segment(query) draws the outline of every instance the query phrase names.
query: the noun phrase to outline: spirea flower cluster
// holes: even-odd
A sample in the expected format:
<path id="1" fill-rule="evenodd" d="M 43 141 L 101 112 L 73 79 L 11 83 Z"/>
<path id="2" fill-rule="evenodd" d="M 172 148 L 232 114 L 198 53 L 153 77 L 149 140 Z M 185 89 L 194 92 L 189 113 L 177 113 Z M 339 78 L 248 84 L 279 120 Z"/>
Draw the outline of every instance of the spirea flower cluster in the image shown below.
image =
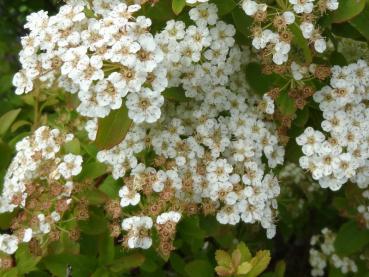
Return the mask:
<path id="1" fill-rule="evenodd" d="M 22 68 L 14 77 L 13 82 L 17 94 L 27 93 L 42 86 L 47 88 L 57 86 L 71 93 L 77 93 L 81 104 L 77 109 L 81 115 L 89 117 L 105 117 L 113 110 L 120 109 L 125 98 L 129 109 L 129 115 L 136 123 L 147 122 L 151 123 L 156 121 L 160 116 L 164 99 L 161 93 L 167 86 L 166 69 L 162 66 L 163 54 L 149 30 L 152 20 L 143 16 L 133 17 L 134 13 L 140 10 L 139 4 L 128 5 L 119 1 L 100 1 L 94 0 L 91 5 L 81 1 L 79 3 L 63 5 L 55 16 L 48 16 L 47 12 L 42 11 L 29 15 L 25 27 L 31 32 L 21 40 L 23 48 L 19 55 Z"/>
<path id="2" fill-rule="evenodd" d="M 336 234 L 327 228 L 323 228 L 320 235 L 316 235 L 311 238 L 311 245 L 309 261 L 312 268 L 311 273 L 312 276 L 324 276 L 326 270 L 329 265 L 340 270 L 342 274 L 355 273 L 358 271 L 355 261 L 347 257 L 341 257 L 337 254 L 334 246 L 334 242 L 336 238 Z"/>
<path id="3" fill-rule="evenodd" d="M 359 60 L 358 62 L 344 67 L 336 66 L 332 67 L 332 76 L 330 82 L 330 86 L 326 86 L 314 94 L 313 98 L 319 105 L 320 110 L 322 110 L 324 119 L 321 125 L 323 131 L 315 130 L 311 127 L 306 128 L 304 132 L 296 140 L 298 144 L 302 146 L 302 151 L 305 155 L 300 158 L 300 166 L 310 171 L 314 179 L 319 181 L 321 187 L 333 190 L 339 190 L 343 184 L 349 181 L 356 183 L 361 188 L 366 188 L 369 184 L 369 152 L 368 148 L 369 139 L 367 131 L 369 127 L 369 110 L 367 107 L 366 102 L 369 98 L 368 90 L 369 86 L 369 67 L 365 61 Z"/>
<path id="4" fill-rule="evenodd" d="M 56 240 L 58 239 L 58 233 L 56 229 L 57 222 L 60 221 L 64 213 L 68 210 L 72 200 L 71 196 L 74 186 L 73 177 L 77 175 L 81 172 L 82 157 L 78 155 L 64 153 L 63 146 L 74 138 L 72 134 L 63 135 L 58 129 L 51 129 L 47 127 L 40 127 L 30 136 L 25 138 L 16 144 L 17 153 L 8 169 L 4 182 L 3 190 L 0 199 L 0 213 L 11 212 L 17 209 L 24 210 L 14 219 L 11 228 L 14 234 L 0 234 L 0 251 L 4 252 L 8 254 L 13 254 L 17 249 L 19 243 L 26 242 L 30 242 L 32 238 L 41 241 L 45 234 L 53 235 Z"/>
<path id="5" fill-rule="evenodd" d="M 296 32 L 302 33 L 303 38 L 307 40 L 314 48 L 317 53 L 323 53 L 327 47 L 326 41 L 321 32 L 317 26 L 317 19 L 323 14 L 329 11 L 333 11 L 337 9 L 339 5 L 338 0 L 295 0 L 281 1 L 277 1 L 279 8 L 268 9 L 269 5 L 261 2 L 263 1 L 244 0 L 242 3 L 242 8 L 247 15 L 252 17 L 254 21 L 252 32 L 252 46 L 259 51 L 264 61 L 269 61 L 271 56 L 272 62 L 278 65 L 282 65 L 288 61 L 291 48 L 291 42 L 294 36 L 298 35 Z"/>
<path id="6" fill-rule="evenodd" d="M 155 225 L 161 239 L 160 250 L 166 254 L 171 248 L 168 233 L 173 234 L 173 226 L 161 233 L 163 222 L 168 221 L 175 225 L 182 216 L 199 213 L 214 214 L 221 224 L 253 223 L 260 222 L 262 227 L 267 230 L 267 237 L 273 237 L 275 233 L 275 222 L 277 203 L 275 199 L 279 194 L 280 190 L 278 182 L 271 169 L 283 163 L 284 148 L 279 145 L 275 125 L 266 120 L 266 113 L 274 113 L 269 106 L 259 104 L 266 100 L 256 98 L 249 95 L 244 73 L 241 69 L 249 51 L 240 49 L 234 43 L 235 28 L 217 19 L 217 7 L 212 4 L 202 4 L 190 10 L 190 16 L 196 25 L 186 26 L 182 21 L 169 21 L 163 31 L 157 34 L 155 38 L 164 54 L 164 64 L 167 70 L 170 87 L 183 86 L 185 95 L 193 100 L 178 104 L 171 102 L 165 104 L 162 116 L 159 121 L 153 124 L 134 125 L 120 144 L 109 150 L 100 151 L 96 158 L 109 166 L 115 179 L 123 178 L 124 186 L 119 190 L 120 204 L 124 211 L 132 213 L 132 217 L 123 219 L 122 228 L 126 233 L 126 245 L 130 248 L 147 248 L 151 246 L 150 231 Z M 96 134 L 96 120 L 89 122 L 86 127 L 92 140 Z M 149 153 L 150 159 L 142 159 L 142 153 Z"/>

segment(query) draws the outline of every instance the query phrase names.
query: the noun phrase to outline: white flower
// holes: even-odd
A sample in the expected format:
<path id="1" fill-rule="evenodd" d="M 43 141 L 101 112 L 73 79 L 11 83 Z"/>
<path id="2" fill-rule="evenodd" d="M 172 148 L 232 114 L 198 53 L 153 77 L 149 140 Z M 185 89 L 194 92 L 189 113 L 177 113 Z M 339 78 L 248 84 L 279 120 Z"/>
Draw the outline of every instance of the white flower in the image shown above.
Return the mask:
<path id="1" fill-rule="evenodd" d="M 314 5 L 314 0 L 289 0 L 289 3 L 293 5 L 293 8 L 295 12 L 299 14 L 304 13 L 311 13 L 313 9 Z"/>
<path id="2" fill-rule="evenodd" d="M 199 26 L 214 25 L 215 25 L 218 19 L 218 14 L 217 16 L 218 9 L 216 5 L 212 3 L 208 4 L 208 3 L 204 4 L 201 4 L 190 10 L 189 13 L 190 18 Z"/>
<path id="3" fill-rule="evenodd" d="M 293 12 L 289 11 L 285 11 L 282 15 L 286 23 L 287 24 L 289 25 L 294 23 L 295 21 L 295 14 Z"/>
<path id="4" fill-rule="evenodd" d="M 252 16 L 258 11 L 258 3 L 254 2 L 256 1 L 248 0 L 244 0 L 242 3 L 242 8 L 245 12 L 247 15 Z"/>
<path id="5" fill-rule="evenodd" d="M 309 127 L 307 128 L 306 128 L 303 134 L 296 138 L 296 140 L 297 144 L 302 146 L 302 150 L 305 155 L 310 156 L 319 151 L 324 140 L 325 140 L 325 136 L 319 131 L 315 131 L 313 128 Z"/>
<path id="6" fill-rule="evenodd" d="M 135 206 L 139 203 L 141 198 L 140 194 L 133 190 L 130 190 L 127 186 L 123 186 L 119 191 L 119 195 L 121 198 L 120 204 L 122 208 L 130 205 Z"/>
<path id="7" fill-rule="evenodd" d="M 65 179 L 69 179 L 73 176 L 77 176 L 82 170 L 82 166 L 81 166 L 83 161 L 82 156 L 72 154 L 68 154 L 64 156 L 63 161 L 58 167 L 58 171 Z"/>
<path id="8" fill-rule="evenodd" d="M 314 25 L 310 22 L 304 22 L 300 24 L 300 28 L 302 32 L 304 38 L 308 39 L 311 38 L 312 35 L 314 30 Z"/>
<path id="9" fill-rule="evenodd" d="M 326 41 L 322 38 L 315 40 L 314 45 L 315 50 L 319 53 L 323 53 L 326 49 L 327 48 Z"/>
<path id="10" fill-rule="evenodd" d="M 127 218 L 123 220 L 122 225 L 123 230 L 128 231 L 128 238 L 127 243 L 129 248 L 138 248 L 147 249 L 151 247 L 152 243 L 152 239 L 148 235 L 148 231 L 152 228 L 153 222 L 151 218 L 146 216 L 139 217 L 134 215 L 133 217 Z"/>
<path id="11" fill-rule="evenodd" d="M 131 119 L 136 123 L 141 123 L 143 122 L 152 123 L 156 121 L 160 118 L 161 112 L 160 108 L 164 102 L 164 98 L 159 92 L 153 91 L 148 88 L 144 88 L 137 93 L 130 93 L 127 98 L 126 105 L 129 111 L 128 114 Z"/>
<path id="12" fill-rule="evenodd" d="M 163 213 L 158 216 L 156 220 L 156 223 L 161 225 L 164 224 L 169 221 L 176 223 L 178 223 L 181 218 L 182 215 L 180 213 L 172 211 L 164 213 Z"/>
<path id="13" fill-rule="evenodd" d="M 9 255 L 11 255 L 15 253 L 18 248 L 18 244 L 19 242 L 17 237 L 13 235 L 5 234 L 0 234 L 0 251 L 1 251 Z"/>

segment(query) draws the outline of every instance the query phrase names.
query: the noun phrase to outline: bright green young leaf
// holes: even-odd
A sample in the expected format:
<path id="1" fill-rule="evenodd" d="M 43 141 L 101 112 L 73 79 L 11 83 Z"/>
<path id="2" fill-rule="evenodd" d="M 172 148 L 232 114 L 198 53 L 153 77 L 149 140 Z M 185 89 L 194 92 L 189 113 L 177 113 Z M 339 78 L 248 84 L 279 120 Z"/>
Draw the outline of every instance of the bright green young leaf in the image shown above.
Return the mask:
<path id="1" fill-rule="evenodd" d="M 250 262 L 252 265 L 252 270 L 245 276 L 250 277 L 254 277 L 258 276 L 263 272 L 265 271 L 269 264 L 271 259 L 270 252 L 266 250 L 261 250 L 263 251 L 259 251 L 255 254 L 257 255 L 251 259 Z"/>
<path id="2" fill-rule="evenodd" d="M 240 275 L 246 274 L 250 272 L 252 268 L 253 267 L 251 263 L 247 262 L 243 262 L 240 266 L 238 266 L 237 270 L 237 274 Z"/>
<path id="3" fill-rule="evenodd" d="M 219 266 L 224 266 L 228 267 L 231 266 L 232 262 L 231 256 L 226 251 L 222 250 L 217 250 L 215 253 L 215 258 Z"/>
<path id="4" fill-rule="evenodd" d="M 107 117 L 103 118 L 98 121 L 98 129 L 95 142 L 96 146 L 100 149 L 110 149 L 118 144 L 124 139 L 132 124 L 132 120 L 128 116 L 128 111 L 124 103 L 121 108 L 117 110 L 111 112 Z"/>
<path id="5" fill-rule="evenodd" d="M 6 133 L 18 116 L 21 111 L 21 109 L 14 109 L 16 110 L 12 110 L 6 113 L 0 117 L 0 136 L 2 136 Z"/>
<path id="6" fill-rule="evenodd" d="M 216 273 L 220 276 L 232 276 L 233 272 L 233 269 L 223 266 L 216 266 L 215 269 Z"/>
<path id="7" fill-rule="evenodd" d="M 369 230 L 365 229 L 360 229 L 355 221 L 349 221 L 341 226 L 337 234 L 336 240 L 335 240 L 334 244 L 337 254 L 347 256 L 352 254 L 357 253 L 367 245 L 369 244 Z"/>
<path id="8" fill-rule="evenodd" d="M 113 178 L 112 176 L 108 176 L 99 187 L 99 190 L 103 191 L 103 192 L 111 198 L 113 199 L 118 197 L 118 194 L 119 190 L 121 187 L 122 186 L 120 182 L 114 179 Z"/>
<path id="9" fill-rule="evenodd" d="M 186 5 L 186 0 L 172 0 L 172 8 L 173 12 L 177 15 L 180 14 Z"/>
<path id="10" fill-rule="evenodd" d="M 237 249 L 239 249 L 241 253 L 241 262 L 249 261 L 252 257 L 252 255 L 249 249 L 244 242 L 242 242 L 237 245 Z"/>
<path id="11" fill-rule="evenodd" d="M 340 23 L 351 20 L 352 19 L 363 11 L 364 8 L 366 3 L 366 0 L 340 0 L 339 3 L 339 8 L 333 13 L 332 17 L 332 21 L 335 23 Z"/>
<path id="12" fill-rule="evenodd" d="M 283 277 L 285 276 L 286 266 L 286 262 L 282 260 L 278 262 L 275 267 L 275 277 Z"/>

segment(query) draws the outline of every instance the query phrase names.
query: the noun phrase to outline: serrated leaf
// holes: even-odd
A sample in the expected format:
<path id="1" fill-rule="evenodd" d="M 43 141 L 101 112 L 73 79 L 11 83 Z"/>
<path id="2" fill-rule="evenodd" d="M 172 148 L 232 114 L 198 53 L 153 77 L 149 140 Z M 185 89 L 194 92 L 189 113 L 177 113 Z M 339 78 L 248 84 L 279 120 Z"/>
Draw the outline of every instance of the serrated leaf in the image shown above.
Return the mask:
<path id="1" fill-rule="evenodd" d="M 9 111 L 0 117 L 0 136 L 2 136 L 6 133 L 18 116 L 21 111 L 21 109 L 17 109 Z"/>
<path id="2" fill-rule="evenodd" d="M 340 255 L 347 256 L 352 254 L 357 253 L 367 245 L 369 244 L 369 230 L 365 229 L 360 229 L 355 221 L 349 221 L 341 226 L 337 234 L 334 244 L 337 254 Z"/>
<path id="3" fill-rule="evenodd" d="M 172 9 L 175 14 L 178 15 L 180 14 L 186 5 L 186 1 L 184 0 L 172 0 Z"/>
<path id="4" fill-rule="evenodd" d="M 232 265 L 233 263 L 234 267 L 238 267 L 241 263 L 241 261 L 242 255 L 240 250 L 236 248 L 232 253 Z"/>
<path id="5" fill-rule="evenodd" d="M 249 273 L 252 268 L 252 264 L 248 262 L 244 262 L 239 266 L 238 266 L 237 270 L 237 274 L 240 275 L 246 274 Z"/>
<path id="6" fill-rule="evenodd" d="M 215 258 L 219 266 L 221 266 L 230 267 L 232 264 L 232 259 L 230 255 L 226 251 L 222 250 L 217 250 L 215 253 Z"/>
<path id="7" fill-rule="evenodd" d="M 252 255 L 249 249 L 245 243 L 243 242 L 242 242 L 237 245 L 237 249 L 239 249 L 241 253 L 241 262 L 243 262 L 251 260 L 252 256 Z"/>
<path id="8" fill-rule="evenodd" d="M 245 276 L 250 277 L 255 277 L 260 275 L 261 273 L 265 271 L 269 264 L 271 259 L 270 252 L 267 250 L 263 250 L 257 252 L 255 257 L 250 260 L 251 266 L 252 264 L 252 270 Z"/>
<path id="9" fill-rule="evenodd" d="M 215 269 L 216 273 L 220 276 L 231 276 L 233 274 L 233 270 L 229 268 L 222 266 L 216 266 Z"/>
<path id="10" fill-rule="evenodd" d="M 106 117 L 98 120 L 98 128 L 95 142 L 96 146 L 100 149 L 110 149 L 115 146 L 122 142 L 130 128 L 132 124 L 132 120 L 128 116 L 128 111 L 124 103 L 121 108 L 113 111 Z"/>
<path id="11" fill-rule="evenodd" d="M 337 10 L 332 14 L 332 22 L 337 23 L 341 23 L 350 20 L 362 12 L 365 6 L 366 2 L 365 0 L 342 0 L 340 1 L 339 2 L 339 6 Z"/>

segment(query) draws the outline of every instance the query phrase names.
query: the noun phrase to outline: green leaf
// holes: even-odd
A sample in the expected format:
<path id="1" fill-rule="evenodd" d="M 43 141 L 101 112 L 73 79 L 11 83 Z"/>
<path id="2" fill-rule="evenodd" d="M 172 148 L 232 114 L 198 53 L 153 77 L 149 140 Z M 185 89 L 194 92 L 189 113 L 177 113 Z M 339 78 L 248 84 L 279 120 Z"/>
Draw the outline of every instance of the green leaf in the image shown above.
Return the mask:
<path id="1" fill-rule="evenodd" d="M 176 272 L 182 276 L 185 275 L 185 271 L 184 269 L 186 264 L 182 257 L 176 254 L 177 253 L 172 253 L 170 256 L 170 262 L 171 266 Z"/>
<path id="2" fill-rule="evenodd" d="M 52 255 L 45 257 L 42 261 L 47 270 L 48 270 L 54 275 L 58 277 L 65 277 L 67 270 L 68 266 L 70 266 L 72 271 L 72 277 L 82 277 L 89 276 L 95 271 L 96 265 L 96 259 L 92 256 L 62 254 L 59 255 Z"/>
<path id="3" fill-rule="evenodd" d="M 20 128 L 28 125 L 32 125 L 29 121 L 23 120 L 19 120 L 17 121 L 13 124 L 11 128 L 11 132 L 15 132 L 16 131 Z"/>
<path id="4" fill-rule="evenodd" d="M 305 106 L 303 110 L 298 110 L 296 113 L 296 118 L 293 122 L 293 124 L 299 127 L 304 127 L 307 122 L 309 119 L 310 112 L 309 111 L 309 107 L 307 106 Z"/>
<path id="5" fill-rule="evenodd" d="M 252 270 L 245 276 L 250 277 L 254 277 L 258 276 L 264 271 L 265 271 L 269 264 L 271 259 L 270 252 L 266 250 L 262 250 L 257 252 L 255 257 L 250 260 L 250 262 L 252 265 Z"/>
<path id="6" fill-rule="evenodd" d="M 103 233 L 108 230 L 107 229 L 108 223 L 106 218 L 102 210 L 99 210 L 95 209 L 90 212 L 90 216 L 88 220 L 82 221 L 79 222 L 79 225 L 82 232 L 89 235 L 98 235 Z"/>
<path id="7" fill-rule="evenodd" d="M 82 172 L 77 176 L 77 180 L 81 181 L 84 180 L 88 179 L 92 180 L 104 174 L 106 171 L 107 170 L 106 165 L 99 162 L 91 162 L 84 166 L 83 167 Z"/>
<path id="8" fill-rule="evenodd" d="M 189 100 L 190 99 L 185 96 L 185 93 L 183 89 L 179 87 L 173 87 L 165 90 L 162 94 L 165 98 L 176 102 L 184 102 Z"/>
<path id="9" fill-rule="evenodd" d="M 98 124 L 98 129 L 96 138 L 95 142 L 96 146 L 100 149 L 109 149 L 119 144 L 124 139 L 132 124 L 132 120 L 128 116 L 128 110 L 124 104 L 120 109 L 113 111 L 106 117 L 102 119 L 99 119 Z"/>
<path id="10" fill-rule="evenodd" d="M 84 198 L 92 205 L 100 205 L 106 203 L 109 199 L 109 197 L 103 192 L 97 189 L 88 189 L 77 195 Z"/>
<path id="11" fill-rule="evenodd" d="M 161 0 L 154 4 L 155 5 L 150 5 L 146 8 L 145 13 L 146 16 L 159 21 L 166 21 L 171 19 L 175 16 L 172 10 L 171 0 Z"/>
<path id="12" fill-rule="evenodd" d="M 108 176 L 104 181 L 99 187 L 99 190 L 103 191 L 103 192 L 111 198 L 113 198 L 113 199 L 118 197 L 118 193 L 121 187 L 122 186 L 120 182 L 116 180 L 114 180 L 112 176 Z"/>
<path id="13" fill-rule="evenodd" d="M 109 232 L 105 232 L 99 236 L 98 247 L 99 251 L 99 255 L 98 260 L 100 265 L 106 265 L 114 261 L 115 254 L 114 239 L 111 237 Z"/>
<path id="14" fill-rule="evenodd" d="M 355 221 L 349 221 L 341 226 L 337 234 L 336 240 L 335 240 L 334 244 L 337 254 L 347 256 L 352 254 L 357 253 L 366 246 L 369 242 L 369 230 L 365 229 L 360 229 Z"/>
<path id="15" fill-rule="evenodd" d="M 288 26 L 293 34 L 293 36 L 292 43 L 299 47 L 303 52 L 304 57 L 305 61 L 303 61 L 309 64 L 312 63 L 313 57 L 310 48 L 308 44 L 308 40 L 305 39 L 302 34 L 301 30 L 297 24 L 295 23 Z"/>
<path id="16" fill-rule="evenodd" d="M 194 277 L 210 277 L 214 276 L 213 271 L 213 269 L 209 262 L 205 260 L 196 260 L 189 263 L 185 266 L 185 270 L 187 274 L 187 276 Z"/>
<path id="17" fill-rule="evenodd" d="M 237 274 L 240 275 L 246 274 L 250 272 L 252 268 L 252 264 L 248 262 L 244 262 L 239 266 L 238 266 L 237 270 Z"/>
<path id="18" fill-rule="evenodd" d="M 287 91 L 283 91 L 277 99 L 276 101 L 277 105 L 282 113 L 285 115 L 291 115 L 295 113 L 296 109 L 294 101 L 292 98 L 290 98 Z"/>
<path id="19" fill-rule="evenodd" d="M 339 7 L 332 15 L 332 22 L 337 23 L 341 23 L 350 20 L 362 12 L 365 6 L 366 2 L 365 0 L 343 0 L 339 1 Z"/>
<path id="20" fill-rule="evenodd" d="M 109 268 L 112 272 L 117 273 L 130 270 L 134 268 L 136 268 L 142 265 L 145 260 L 145 256 L 139 253 L 135 253 L 128 256 L 125 256 L 115 260 L 109 265 Z"/>
<path id="21" fill-rule="evenodd" d="M 275 277 L 284 277 L 285 275 L 286 268 L 286 264 L 285 261 L 282 260 L 278 262 L 275 267 Z"/>
<path id="22" fill-rule="evenodd" d="M 228 14 L 228 13 L 232 12 L 232 11 L 237 5 L 237 3 L 233 0 L 213 0 L 213 2 L 217 5 L 218 9 L 218 15 L 221 17 Z"/>
<path id="23" fill-rule="evenodd" d="M 12 110 L 6 113 L 0 117 L 0 136 L 2 136 L 5 134 L 16 119 L 21 111 L 21 109 L 14 109 L 16 110 Z"/>
<path id="24" fill-rule="evenodd" d="M 247 16 L 243 10 L 239 7 L 236 7 L 232 12 L 232 16 L 234 24 L 235 24 L 236 30 L 242 34 L 247 38 L 249 38 L 251 33 L 250 32 L 250 28 L 253 22 L 253 19 L 249 16 Z"/>
<path id="25" fill-rule="evenodd" d="M 186 1 L 184 0 L 172 0 L 172 8 L 173 12 L 177 15 L 180 14 L 186 5 Z"/>
<path id="26" fill-rule="evenodd" d="M 244 242 L 242 242 L 237 245 L 237 249 L 239 249 L 241 253 L 241 262 L 243 262 L 251 260 L 252 256 L 252 255 L 249 249 Z"/>
<path id="27" fill-rule="evenodd" d="M 15 255 L 17 264 L 17 267 L 19 274 L 24 274 L 28 273 L 37 269 L 37 265 L 41 259 L 41 257 L 36 257 L 31 254 L 29 250 L 28 245 L 24 244 L 21 244 L 18 249 Z"/>
<path id="28" fill-rule="evenodd" d="M 80 148 L 81 148 L 79 140 L 76 138 L 64 144 L 63 148 L 64 148 L 65 153 L 71 153 L 75 155 L 79 155 L 80 153 Z"/>
<path id="29" fill-rule="evenodd" d="M 364 36 L 367 39 L 365 40 L 369 40 L 369 27 L 368 29 L 369 23 L 369 4 L 368 4 L 361 14 L 355 17 L 349 22 L 356 30 L 360 32 L 360 34 Z"/>
<path id="30" fill-rule="evenodd" d="M 267 75 L 263 74 L 261 68 L 260 64 L 256 63 L 251 63 L 246 66 L 246 78 L 251 87 L 257 94 L 262 95 L 266 93 L 272 86 L 275 82 L 276 80 L 276 76 L 274 75 Z"/>
<path id="31" fill-rule="evenodd" d="M 221 266 L 230 267 L 232 264 L 232 259 L 230 255 L 226 251 L 222 250 L 217 250 L 215 253 L 215 258 L 217 262 L 217 264 Z"/>
<path id="32" fill-rule="evenodd" d="M 108 277 L 112 276 L 109 271 L 109 269 L 108 271 L 105 267 L 101 267 L 97 269 L 91 276 L 92 277 Z"/>

